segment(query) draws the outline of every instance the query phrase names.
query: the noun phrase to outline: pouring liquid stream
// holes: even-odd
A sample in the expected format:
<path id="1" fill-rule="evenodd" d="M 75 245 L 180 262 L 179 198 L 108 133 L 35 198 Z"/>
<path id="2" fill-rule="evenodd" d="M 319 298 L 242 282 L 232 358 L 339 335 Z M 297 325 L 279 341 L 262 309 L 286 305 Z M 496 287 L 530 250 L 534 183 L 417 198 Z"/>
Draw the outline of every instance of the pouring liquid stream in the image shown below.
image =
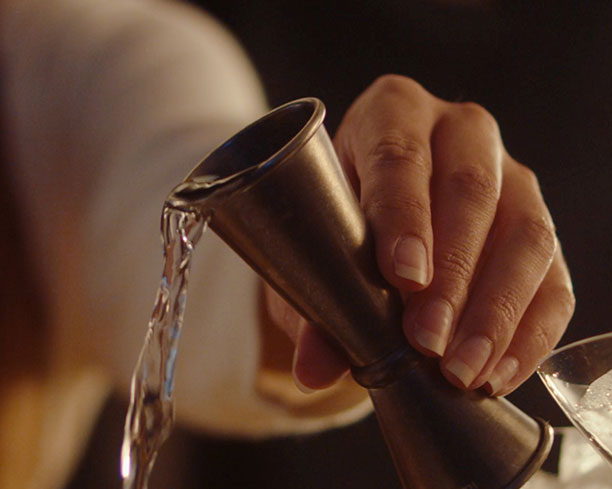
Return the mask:
<path id="1" fill-rule="evenodd" d="M 126 419 L 121 455 L 121 472 L 124 489 L 146 489 L 159 449 L 171 432 L 174 420 L 174 404 L 173 400 L 174 370 L 179 338 L 182 326 L 185 307 L 190 265 L 194 247 L 207 226 L 208 219 L 197 212 L 178 209 L 165 203 L 162 214 L 162 236 L 164 256 L 164 264 L 161 282 L 157 292 L 153 310 L 142 349 L 132 378 L 130 404 Z"/>

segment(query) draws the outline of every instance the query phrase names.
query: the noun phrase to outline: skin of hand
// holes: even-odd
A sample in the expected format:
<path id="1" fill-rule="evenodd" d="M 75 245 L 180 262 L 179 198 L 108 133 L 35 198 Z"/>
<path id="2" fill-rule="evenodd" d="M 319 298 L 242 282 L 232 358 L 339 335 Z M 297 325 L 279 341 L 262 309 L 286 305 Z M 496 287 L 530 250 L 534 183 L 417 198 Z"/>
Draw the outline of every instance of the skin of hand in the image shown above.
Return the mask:
<path id="1" fill-rule="evenodd" d="M 377 261 L 384 278 L 399 290 L 405 302 L 402 328 L 411 345 L 425 355 L 439 357 L 442 374 L 454 385 L 465 390 L 483 387 L 491 395 L 506 395 L 527 379 L 562 336 L 573 313 L 575 303 L 570 276 L 557 239 L 553 223 L 533 172 L 511 158 L 504 148 L 497 123 L 485 109 L 475 103 L 450 103 L 435 97 L 414 81 L 397 75 L 385 75 L 374 82 L 348 109 L 334 139 L 334 146 L 348 178 L 355 190 L 375 239 Z M 297 386 L 306 391 L 327 387 L 346 374 L 349 366 L 344 356 L 325 341 L 313 327 L 272 290 L 266 286 L 264 298 L 270 317 L 295 343 L 293 373 Z"/>

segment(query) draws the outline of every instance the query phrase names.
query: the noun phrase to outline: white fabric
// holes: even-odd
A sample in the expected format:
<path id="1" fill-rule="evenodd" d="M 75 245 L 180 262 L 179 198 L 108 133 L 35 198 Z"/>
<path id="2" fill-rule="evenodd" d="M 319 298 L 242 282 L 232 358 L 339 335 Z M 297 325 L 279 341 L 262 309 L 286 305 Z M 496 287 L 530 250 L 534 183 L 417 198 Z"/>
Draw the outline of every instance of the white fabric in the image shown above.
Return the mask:
<path id="1" fill-rule="evenodd" d="M 23 219 L 28 223 L 31 254 L 36 257 L 52 311 L 56 316 L 54 349 L 59 365 L 94 363 L 112 374 L 115 382 L 126 392 L 144 336 L 162 266 L 158 224 L 165 194 L 212 148 L 265 111 L 265 102 L 256 75 L 234 40 L 210 18 L 183 5 L 155 0 L 6 0 L 1 18 L 0 45 L 2 60 L 5 121 L 15 186 L 21 191 Z M 316 430 L 355 420 L 371 410 L 367 400 L 339 414 L 296 417 L 289 409 L 258 396 L 254 387 L 259 355 L 256 277 L 218 238 L 207 232 L 196 250 L 184 328 L 179 351 L 176 388 L 177 416 L 195 426 L 219 433 L 254 437 Z M 67 319 L 64 311 L 77 301 L 86 307 Z"/>

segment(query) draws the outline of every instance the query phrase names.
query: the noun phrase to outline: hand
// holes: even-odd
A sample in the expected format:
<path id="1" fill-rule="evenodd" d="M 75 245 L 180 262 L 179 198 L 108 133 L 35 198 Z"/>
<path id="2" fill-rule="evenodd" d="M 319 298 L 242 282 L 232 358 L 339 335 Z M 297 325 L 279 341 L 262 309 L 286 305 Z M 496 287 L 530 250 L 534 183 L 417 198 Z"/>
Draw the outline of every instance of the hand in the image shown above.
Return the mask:
<path id="1" fill-rule="evenodd" d="M 512 159 L 504 148 L 496 121 L 484 108 L 472 103 L 450 103 L 436 98 L 412 80 L 397 76 L 383 76 L 367 89 L 348 110 L 333 142 L 345 171 L 357 193 L 375 239 L 377 260 L 383 276 L 400 291 L 406 303 L 402 327 L 411 345 L 425 355 L 441 357 L 441 372 L 454 385 L 468 390 L 483 387 L 492 395 L 506 395 L 532 374 L 539 362 L 559 341 L 573 313 L 574 303 L 570 277 L 534 172 Z M 312 327 L 271 290 L 266 290 L 266 302 L 272 319 L 290 334 L 296 345 L 293 373 L 298 385 L 319 389 L 332 383 L 349 370 L 346 359 L 327 344 Z"/>

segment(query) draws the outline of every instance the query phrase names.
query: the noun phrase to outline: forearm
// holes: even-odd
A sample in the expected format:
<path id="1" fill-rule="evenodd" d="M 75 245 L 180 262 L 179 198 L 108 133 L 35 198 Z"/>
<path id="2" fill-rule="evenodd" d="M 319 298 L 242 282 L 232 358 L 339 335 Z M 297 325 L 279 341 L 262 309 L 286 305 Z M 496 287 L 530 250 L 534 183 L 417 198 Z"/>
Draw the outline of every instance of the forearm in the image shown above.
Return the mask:
<path id="1" fill-rule="evenodd" d="M 110 370 L 125 392 L 144 334 L 162 264 L 159 230 L 161 207 L 167 192 L 212 148 L 263 112 L 265 105 L 254 72 L 237 46 L 221 28 L 205 16 L 178 5 L 163 2 L 68 0 L 44 2 L 27 0 L 4 16 L 3 63 L 9 74 L 6 92 L 15 161 L 15 183 L 22 188 L 24 216 L 32 229 L 33 252 L 41 258 L 40 264 L 55 311 L 55 355 L 64 363 L 94 361 Z M 260 377 L 266 351 L 259 328 L 257 278 L 213 234 L 203 237 L 195 257 L 185 324 L 180 350 L 176 390 L 179 417 L 209 430 L 253 436 L 313 430 L 355 419 L 369 410 L 363 393 L 323 409 L 301 409 L 316 404 L 315 399 L 293 401 L 289 375 Z"/>
<path id="2" fill-rule="evenodd" d="M 159 234 L 160 209 L 167 193 L 205 153 L 264 110 L 263 95 L 250 65 L 232 38 L 208 17 L 181 5 L 165 2 L 67 0 L 55 1 L 28 1 L 5 3 L 2 18 L 2 65 L 5 76 L 3 95 L 10 147 L 12 177 L 21 198 L 20 209 L 28 231 L 29 251 L 36 259 L 53 318 L 53 352 L 58 362 L 95 359 L 113 372 L 120 384 L 127 385 L 143 338 L 162 262 Z M 232 255 L 223 246 L 202 246 L 198 253 L 200 267 L 211 261 L 231 267 Z M 257 330 L 249 295 L 255 296 L 252 274 L 244 272 L 244 307 L 251 318 L 250 329 Z M 205 306 L 214 318 L 218 302 L 203 297 L 190 308 L 195 315 Z M 231 270 L 214 269 L 211 277 L 224 292 L 225 277 L 234 275 Z"/>

